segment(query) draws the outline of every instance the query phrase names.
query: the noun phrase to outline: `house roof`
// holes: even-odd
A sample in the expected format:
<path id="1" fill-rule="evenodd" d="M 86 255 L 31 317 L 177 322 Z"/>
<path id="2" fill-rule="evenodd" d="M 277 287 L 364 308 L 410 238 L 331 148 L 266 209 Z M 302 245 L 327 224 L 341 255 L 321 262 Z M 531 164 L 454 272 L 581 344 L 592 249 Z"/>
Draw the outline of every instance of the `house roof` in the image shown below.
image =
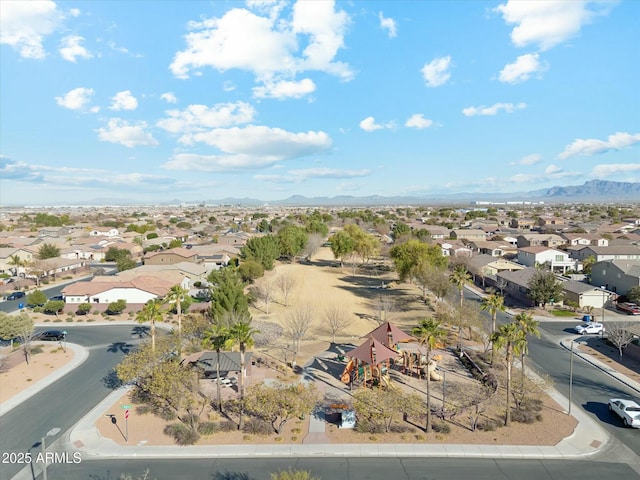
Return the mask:
<path id="1" fill-rule="evenodd" d="M 166 250 L 161 250 L 153 252 L 149 252 L 144 256 L 147 258 L 163 255 L 173 254 L 174 255 L 181 256 L 186 258 L 190 258 L 198 255 L 198 253 L 186 248 L 182 247 L 179 247 Z"/>
<path id="2" fill-rule="evenodd" d="M 538 270 L 534 267 L 528 267 L 523 269 L 514 271 L 505 271 L 497 273 L 497 278 L 502 278 L 514 284 L 528 288 L 529 283 Z"/>
<path id="3" fill-rule="evenodd" d="M 93 295 L 118 288 L 125 289 L 137 289 L 143 291 L 162 297 L 166 295 L 175 284 L 174 282 L 159 278 L 150 276 L 142 276 L 127 280 L 123 280 L 116 277 L 111 277 L 106 276 L 102 277 L 95 277 L 91 282 L 79 282 L 68 285 L 61 291 L 67 296 L 76 296 Z"/>
<path id="4" fill-rule="evenodd" d="M 217 352 L 213 351 L 202 351 L 190 355 L 184 358 L 181 363 L 184 365 L 189 364 L 195 365 L 207 370 L 215 370 L 218 359 Z M 241 368 L 241 363 L 240 352 L 235 352 L 221 351 L 219 357 L 219 370 L 222 372 L 240 372 Z M 245 365 L 251 361 L 252 356 L 252 352 L 245 352 Z"/>
<path id="5" fill-rule="evenodd" d="M 614 265 L 616 267 L 621 271 L 627 275 L 636 276 L 640 277 L 640 260 L 630 260 L 619 259 L 615 260 L 607 260 L 599 262 L 593 265 L 592 269 L 595 268 L 600 268 L 604 264 Z"/>
<path id="6" fill-rule="evenodd" d="M 589 249 L 598 255 L 640 255 L 640 246 L 632 245 L 617 245 L 615 246 L 585 246 L 584 249 Z"/>
<path id="7" fill-rule="evenodd" d="M 602 292 L 602 289 L 586 283 L 572 280 L 569 280 L 562 283 L 563 290 L 573 293 L 580 294 L 589 291 L 595 291 Z"/>

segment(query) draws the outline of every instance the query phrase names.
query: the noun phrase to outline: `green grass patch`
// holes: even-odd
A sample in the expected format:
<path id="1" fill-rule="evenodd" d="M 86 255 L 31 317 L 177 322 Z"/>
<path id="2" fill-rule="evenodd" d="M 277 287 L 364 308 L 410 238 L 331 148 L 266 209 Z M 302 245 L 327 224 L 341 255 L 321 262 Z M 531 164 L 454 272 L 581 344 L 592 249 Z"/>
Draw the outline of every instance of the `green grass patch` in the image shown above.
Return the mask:
<path id="1" fill-rule="evenodd" d="M 576 313 L 572 311 L 566 310 L 551 310 L 551 314 L 557 317 L 575 317 Z"/>

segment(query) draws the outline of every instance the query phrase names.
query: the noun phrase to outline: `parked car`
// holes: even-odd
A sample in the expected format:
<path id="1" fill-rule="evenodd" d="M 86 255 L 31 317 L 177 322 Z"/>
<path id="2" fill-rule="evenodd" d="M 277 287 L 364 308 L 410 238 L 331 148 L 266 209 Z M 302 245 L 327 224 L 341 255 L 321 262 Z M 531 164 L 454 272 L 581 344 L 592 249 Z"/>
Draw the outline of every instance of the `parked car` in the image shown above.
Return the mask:
<path id="1" fill-rule="evenodd" d="M 619 310 L 631 315 L 640 315 L 640 306 L 634 303 L 626 302 L 622 302 L 617 304 L 616 308 Z"/>
<path id="2" fill-rule="evenodd" d="M 589 323 L 584 323 L 575 327 L 574 328 L 575 332 L 581 335 L 592 334 L 602 334 L 605 330 L 603 324 L 598 322 L 587 322 Z"/>
<path id="3" fill-rule="evenodd" d="M 64 295 L 57 295 L 49 298 L 50 301 L 64 301 Z"/>
<path id="4" fill-rule="evenodd" d="M 67 332 L 60 330 L 49 330 L 47 331 L 39 332 L 34 335 L 34 340 L 47 341 L 60 341 L 66 339 Z"/>
<path id="5" fill-rule="evenodd" d="M 640 405 L 633 400 L 621 399 L 611 399 L 608 403 L 608 407 L 610 412 L 614 413 L 621 418 L 625 426 L 629 426 L 635 428 L 640 428 Z"/>
<path id="6" fill-rule="evenodd" d="M 23 298 L 26 296 L 25 292 L 19 291 L 15 291 L 17 292 L 13 292 L 7 296 L 7 300 L 16 300 L 22 298 Z"/>

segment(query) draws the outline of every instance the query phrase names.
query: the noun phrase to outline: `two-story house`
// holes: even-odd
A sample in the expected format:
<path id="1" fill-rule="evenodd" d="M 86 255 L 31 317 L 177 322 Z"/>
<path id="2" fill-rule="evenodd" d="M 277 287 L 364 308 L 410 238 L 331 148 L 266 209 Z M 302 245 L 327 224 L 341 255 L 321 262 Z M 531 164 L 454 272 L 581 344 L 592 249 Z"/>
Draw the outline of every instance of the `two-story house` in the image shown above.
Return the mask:
<path id="1" fill-rule="evenodd" d="M 620 295 L 624 295 L 632 288 L 640 285 L 640 260 L 606 260 L 595 263 L 592 267 L 591 276 L 591 281 L 592 285 L 601 287 L 614 292 Z"/>
<path id="2" fill-rule="evenodd" d="M 540 246 L 535 247 L 529 247 L 519 248 L 517 254 L 517 262 L 528 267 L 534 267 L 537 265 L 548 265 L 552 271 L 566 273 L 567 270 L 579 270 L 579 265 L 575 259 L 571 259 L 567 253 L 559 250 Z"/>

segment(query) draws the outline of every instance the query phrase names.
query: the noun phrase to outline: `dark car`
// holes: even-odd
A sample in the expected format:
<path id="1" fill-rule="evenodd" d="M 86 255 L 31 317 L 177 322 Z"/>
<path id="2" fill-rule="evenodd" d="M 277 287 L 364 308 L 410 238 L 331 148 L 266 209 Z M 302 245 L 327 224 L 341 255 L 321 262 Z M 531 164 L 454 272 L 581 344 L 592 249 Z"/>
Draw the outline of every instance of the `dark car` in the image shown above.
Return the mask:
<path id="1" fill-rule="evenodd" d="M 64 295 L 57 295 L 49 298 L 50 301 L 64 301 Z"/>
<path id="2" fill-rule="evenodd" d="M 22 298 L 26 296 L 25 292 L 19 291 L 15 292 L 13 292 L 7 296 L 7 300 L 14 300 Z"/>
<path id="3" fill-rule="evenodd" d="M 39 332 L 34 335 L 34 340 L 47 341 L 60 341 L 66 339 L 67 332 L 59 330 L 49 330 L 47 331 Z"/>

